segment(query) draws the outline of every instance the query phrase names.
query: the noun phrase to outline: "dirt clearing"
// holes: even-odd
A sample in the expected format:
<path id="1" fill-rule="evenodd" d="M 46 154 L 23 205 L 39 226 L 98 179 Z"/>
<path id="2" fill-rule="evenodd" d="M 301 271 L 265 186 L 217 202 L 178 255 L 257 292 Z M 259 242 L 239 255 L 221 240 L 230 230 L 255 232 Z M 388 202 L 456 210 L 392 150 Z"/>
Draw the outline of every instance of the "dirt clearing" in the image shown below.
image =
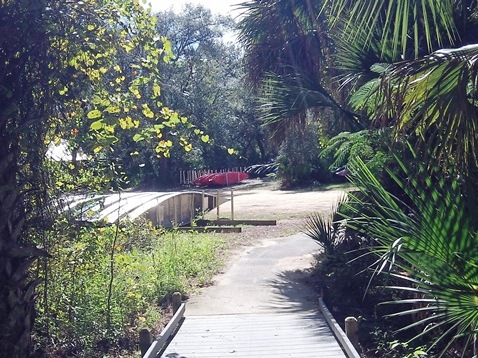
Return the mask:
<path id="1" fill-rule="evenodd" d="M 345 190 L 340 187 L 330 187 L 294 190 L 280 190 L 278 182 L 265 182 L 258 180 L 250 180 L 244 184 L 233 188 L 234 219 L 277 220 L 277 226 L 243 226 L 241 234 L 223 234 L 233 246 L 247 246 L 257 244 L 265 239 L 289 236 L 301 232 L 304 228 L 304 221 L 310 214 L 318 212 L 329 213 L 339 199 L 345 195 Z M 229 201 L 220 206 L 220 218 L 231 218 L 231 202 Z M 217 211 L 212 211 L 205 217 L 209 219 L 216 219 Z M 227 188 L 222 190 L 223 195 L 230 197 L 231 189 Z"/>

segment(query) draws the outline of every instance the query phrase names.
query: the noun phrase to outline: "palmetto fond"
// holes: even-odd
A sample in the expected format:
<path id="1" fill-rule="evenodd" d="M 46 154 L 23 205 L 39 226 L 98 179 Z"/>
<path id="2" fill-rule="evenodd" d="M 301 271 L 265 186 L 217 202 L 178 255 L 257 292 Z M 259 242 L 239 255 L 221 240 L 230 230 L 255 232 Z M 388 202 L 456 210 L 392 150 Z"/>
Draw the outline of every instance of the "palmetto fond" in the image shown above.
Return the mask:
<path id="1" fill-rule="evenodd" d="M 351 178 L 361 195 L 350 195 L 346 207 L 354 213 L 347 222 L 350 227 L 374 239 L 378 243 L 371 251 L 379 257 L 375 268 L 377 273 L 388 273 L 403 280 L 403 285 L 391 288 L 413 293 L 413 299 L 402 299 L 387 303 L 396 304 L 397 312 L 391 316 L 412 315 L 419 318 L 402 330 L 414 328 L 417 333 L 414 338 L 425 336 L 429 338 L 430 344 L 429 349 L 440 349 L 442 355 L 456 339 L 464 340 L 463 353 L 475 337 L 478 320 L 478 235 L 474 213 L 464 203 L 460 178 L 450 174 L 446 176 L 435 176 L 440 170 L 427 172 L 422 164 L 406 165 L 396 158 L 402 172 L 397 175 L 391 174 L 403 192 L 398 197 L 388 192 L 358 158 L 353 165 Z"/>

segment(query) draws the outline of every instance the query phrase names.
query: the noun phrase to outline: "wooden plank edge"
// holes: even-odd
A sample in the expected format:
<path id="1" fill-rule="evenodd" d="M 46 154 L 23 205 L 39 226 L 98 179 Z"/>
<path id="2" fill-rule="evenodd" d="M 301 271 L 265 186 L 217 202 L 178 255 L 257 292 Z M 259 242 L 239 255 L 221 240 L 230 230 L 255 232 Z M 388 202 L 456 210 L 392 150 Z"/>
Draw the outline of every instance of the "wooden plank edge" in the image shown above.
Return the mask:
<path id="1" fill-rule="evenodd" d="M 204 233 L 205 232 L 213 232 L 226 233 L 230 232 L 237 233 L 241 233 L 243 228 L 239 227 L 218 227 L 208 226 L 206 227 L 180 227 L 175 229 L 175 230 L 182 231 L 188 231 Z"/>
<path id="2" fill-rule="evenodd" d="M 186 304 L 182 303 L 178 310 L 160 334 L 157 336 L 155 340 L 151 345 L 148 350 L 142 358 L 155 358 L 158 353 L 163 347 L 171 335 L 177 328 L 184 315 L 185 309 L 185 305 Z"/>
<path id="3" fill-rule="evenodd" d="M 278 221 L 274 220 L 256 220 L 252 219 L 248 220 L 249 219 L 240 220 L 242 219 L 236 220 L 225 219 L 213 220 L 204 220 L 202 219 L 198 221 L 198 225 L 202 226 L 211 225 L 233 225 L 231 226 L 240 225 L 263 226 L 276 226 Z"/>
<path id="4" fill-rule="evenodd" d="M 345 352 L 348 358 L 360 358 L 360 355 L 352 344 L 349 339 L 345 333 L 336 321 L 326 306 L 322 298 L 319 298 L 319 307 L 326 321 L 329 326 Z"/>

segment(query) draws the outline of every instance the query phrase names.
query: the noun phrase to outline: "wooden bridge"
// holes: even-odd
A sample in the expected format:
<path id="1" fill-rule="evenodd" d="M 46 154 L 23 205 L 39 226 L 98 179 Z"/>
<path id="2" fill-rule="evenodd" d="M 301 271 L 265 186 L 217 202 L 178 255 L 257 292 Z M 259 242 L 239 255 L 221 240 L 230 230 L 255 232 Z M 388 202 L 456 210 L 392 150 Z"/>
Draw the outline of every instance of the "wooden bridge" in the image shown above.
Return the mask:
<path id="1" fill-rule="evenodd" d="M 183 305 L 171 322 L 145 353 L 145 358 L 211 358 L 234 357 L 241 358 L 260 357 L 281 358 L 285 357 L 306 358 L 358 358 L 359 356 L 348 338 L 335 321 L 314 288 L 308 283 L 309 277 L 306 268 L 312 257 L 313 253 L 317 248 L 316 244 L 304 235 L 298 234 L 293 236 L 267 240 L 260 245 L 248 249 L 238 255 L 224 273 L 216 276 L 215 285 L 204 288 L 200 294 L 192 295 L 188 301 L 187 308 Z M 179 293 L 175 297 L 179 304 L 173 302 L 173 307 L 181 305 Z M 171 341 L 167 335 L 173 332 Z"/>
<path id="2" fill-rule="evenodd" d="M 78 220 L 87 221 L 104 221 L 112 224 L 118 220 L 133 220 L 139 217 L 144 217 L 150 220 L 155 226 L 172 227 L 191 223 L 198 215 L 211 210 L 228 200 L 225 196 L 214 193 L 209 193 L 198 191 L 183 191 L 179 192 L 126 192 L 104 195 L 86 195 L 70 196 L 63 199 L 62 207 Z"/>
<path id="3" fill-rule="evenodd" d="M 309 358 L 346 358 L 345 354 L 323 317 L 319 313 L 310 315 L 302 315 L 287 313 L 280 314 L 264 313 L 255 313 L 253 314 L 215 315 L 201 316 L 187 316 L 178 332 L 161 356 L 165 358 L 220 358 L 229 357 L 242 358 L 259 357 L 264 358 L 268 357 L 281 358 L 286 357 Z"/>

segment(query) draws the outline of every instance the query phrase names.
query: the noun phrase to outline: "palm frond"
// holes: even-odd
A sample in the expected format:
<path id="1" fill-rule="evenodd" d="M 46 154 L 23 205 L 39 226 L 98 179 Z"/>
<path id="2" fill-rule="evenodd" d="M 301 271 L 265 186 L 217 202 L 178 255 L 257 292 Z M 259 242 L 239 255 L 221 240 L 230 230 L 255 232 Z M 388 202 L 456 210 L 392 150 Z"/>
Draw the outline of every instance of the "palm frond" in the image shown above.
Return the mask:
<path id="1" fill-rule="evenodd" d="M 360 190 L 361 195 L 352 195 L 347 204 L 356 216 L 348 223 L 352 228 L 375 239 L 379 243 L 374 251 L 380 258 L 380 270 L 392 270 L 395 276 L 401 278 L 407 284 L 393 288 L 415 293 L 416 299 L 397 300 L 392 303 L 411 307 L 399 309 L 395 315 L 411 315 L 427 313 L 422 319 L 403 329 L 422 327 L 422 331 L 415 338 L 428 334 L 431 328 L 435 331 L 430 347 L 454 340 L 474 334 L 478 320 L 478 234 L 471 220 L 473 214 L 465 207 L 460 190 L 459 179 L 451 175 L 445 179 L 437 179 L 434 172 L 427 172 L 425 166 L 416 164 L 417 171 L 410 171 L 410 163 L 405 164 L 396 157 L 397 164 L 402 168 L 401 176 L 390 174 L 402 189 L 405 195 L 403 200 L 389 193 L 376 179 L 361 160 L 357 159 L 353 168 L 351 179 Z"/>
<path id="2" fill-rule="evenodd" d="M 263 83 L 261 92 L 258 99 L 259 105 L 259 115 L 264 124 L 271 126 L 274 133 L 284 135 L 290 127 L 305 122 L 309 110 L 321 108 L 329 108 L 333 110 L 337 113 L 337 118 L 341 120 L 351 128 L 356 129 L 362 129 L 365 125 L 360 117 L 348 111 L 338 104 L 328 93 L 318 81 L 296 74 L 295 75 L 283 76 L 272 73 L 268 73 Z"/>
<path id="3" fill-rule="evenodd" d="M 338 219 L 338 213 L 342 204 L 345 202 L 346 198 L 342 196 L 332 208 L 330 216 L 326 216 L 322 213 L 317 212 L 309 215 L 306 219 L 304 225 L 304 234 L 306 235 L 316 242 L 324 251 L 325 255 L 333 255 L 336 251 L 337 246 L 344 240 L 344 229 L 343 222 Z"/>
<path id="4" fill-rule="evenodd" d="M 458 32 L 455 22 L 454 11 L 455 1 L 451 0 L 398 0 L 390 1 L 374 0 L 368 1 L 338 0 L 324 0 L 322 10 L 330 15 L 332 25 L 340 25 L 343 29 L 343 36 L 348 36 L 351 41 L 358 38 L 356 29 L 358 24 L 367 29 L 382 28 L 382 53 L 391 47 L 394 58 L 398 53 L 405 58 L 410 52 L 415 57 L 419 56 L 422 51 L 422 45 L 430 52 L 437 48 L 454 44 L 458 38 Z M 374 32 L 370 30 L 365 42 L 370 43 L 375 42 Z"/>
<path id="5" fill-rule="evenodd" d="M 260 84 L 266 73 L 271 72 L 282 74 L 288 74 L 290 70 L 300 69 L 302 73 L 317 74 L 322 56 L 322 45 L 318 35 L 320 26 L 317 17 L 319 10 L 315 2 L 294 0 L 251 0 L 238 5 L 244 12 L 239 24 L 240 33 L 239 40 L 245 46 L 245 55 L 249 70 L 249 77 L 252 83 L 256 85 Z"/>
<path id="6" fill-rule="evenodd" d="M 423 146 L 435 148 L 429 155 L 446 165 L 453 164 L 457 167 L 465 168 L 470 164 L 478 164 L 478 43 L 455 49 L 441 50 L 415 61 L 400 63 L 390 68 L 383 76 L 383 83 L 379 91 L 387 100 L 377 104 L 376 120 L 386 117 L 398 120 L 397 130 L 401 133 L 409 133 L 413 131 L 422 141 Z"/>

